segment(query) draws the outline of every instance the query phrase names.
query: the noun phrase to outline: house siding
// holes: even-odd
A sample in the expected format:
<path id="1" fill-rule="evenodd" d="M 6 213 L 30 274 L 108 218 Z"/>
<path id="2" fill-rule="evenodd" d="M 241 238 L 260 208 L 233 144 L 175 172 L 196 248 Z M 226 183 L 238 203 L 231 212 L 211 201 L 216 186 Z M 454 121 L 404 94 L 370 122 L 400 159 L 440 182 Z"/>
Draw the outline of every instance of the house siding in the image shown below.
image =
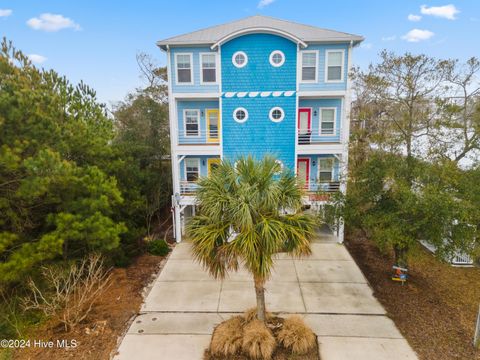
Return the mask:
<path id="1" fill-rule="evenodd" d="M 177 101 L 177 111 L 178 137 L 179 144 L 185 144 L 192 143 L 192 141 L 199 143 L 207 143 L 206 134 L 206 114 L 207 116 L 206 110 L 215 109 L 219 109 L 219 101 Z M 192 110 L 199 110 L 200 114 L 199 127 L 200 132 L 200 136 L 198 137 L 185 136 L 184 111 L 185 109 Z"/>
<path id="2" fill-rule="evenodd" d="M 341 138 L 341 129 L 342 117 L 344 116 L 342 112 L 343 106 L 343 98 L 330 98 L 328 99 L 299 99 L 299 109 L 304 108 L 311 108 L 311 128 L 312 132 L 311 139 L 314 142 L 339 142 Z M 336 108 L 335 130 L 335 134 L 331 136 L 321 135 L 319 131 L 320 127 L 320 108 Z"/>

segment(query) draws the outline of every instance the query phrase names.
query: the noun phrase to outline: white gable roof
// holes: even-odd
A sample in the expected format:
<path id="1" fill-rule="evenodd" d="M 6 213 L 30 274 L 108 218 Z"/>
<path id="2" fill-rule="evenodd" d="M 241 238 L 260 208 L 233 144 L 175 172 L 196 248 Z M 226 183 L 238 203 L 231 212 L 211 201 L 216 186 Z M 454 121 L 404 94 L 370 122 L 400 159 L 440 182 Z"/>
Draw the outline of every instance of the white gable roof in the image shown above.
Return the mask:
<path id="1" fill-rule="evenodd" d="M 257 15 L 228 23 L 211 27 L 158 41 L 157 45 L 165 50 L 168 45 L 185 46 L 202 44 L 215 46 L 230 38 L 236 34 L 252 32 L 268 32 L 277 33 L 286 37 L 290 38 L 303 46 L 311 42 L 352 42 L 356 44 L 363 41 L 363 37 L 347 33 L 330 30 L 264 16 Z"/>

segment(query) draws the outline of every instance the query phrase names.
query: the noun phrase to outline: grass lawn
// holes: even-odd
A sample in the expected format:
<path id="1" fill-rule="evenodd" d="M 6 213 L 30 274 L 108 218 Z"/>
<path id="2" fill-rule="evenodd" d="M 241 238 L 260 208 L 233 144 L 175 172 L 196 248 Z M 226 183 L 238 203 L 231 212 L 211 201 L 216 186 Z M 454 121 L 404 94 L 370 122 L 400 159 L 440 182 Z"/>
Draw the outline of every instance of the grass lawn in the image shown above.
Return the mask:
<path id="1" fill-rule="evenodd" d="M 475 350 L 472 344 L 476 318 L 480 301 L 480 268 L 456 268 L 438 261 L 420 245 L 414 256 L 410 260 L 408 284 L 402 285 L 390 279 L 393 255 L 381 253 L 370 240 L 364 240 L 361 236 L 349 234 L 346 240 L 346 246 L 374 289 L 375 295 L 386 309 L 389 315 L 417 353 L 421 359 L 429 360 L 474 359 L 480 359 L 480 350 Z"/>

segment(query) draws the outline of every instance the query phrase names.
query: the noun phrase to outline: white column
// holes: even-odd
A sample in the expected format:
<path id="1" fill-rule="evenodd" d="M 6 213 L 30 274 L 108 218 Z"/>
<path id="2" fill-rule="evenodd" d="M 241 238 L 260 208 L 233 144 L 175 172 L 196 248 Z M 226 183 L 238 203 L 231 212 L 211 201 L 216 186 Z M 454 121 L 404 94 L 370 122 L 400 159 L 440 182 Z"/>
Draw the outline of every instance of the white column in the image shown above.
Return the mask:
<path id="1" fill-rule="evenodd" d="M 174 212 L 175 232 L 175 238 L 177 243 L 180 243 L 182 239 L 181 211 L 180 206 L 181 205 L 176 204 L 174 208 Z"/>

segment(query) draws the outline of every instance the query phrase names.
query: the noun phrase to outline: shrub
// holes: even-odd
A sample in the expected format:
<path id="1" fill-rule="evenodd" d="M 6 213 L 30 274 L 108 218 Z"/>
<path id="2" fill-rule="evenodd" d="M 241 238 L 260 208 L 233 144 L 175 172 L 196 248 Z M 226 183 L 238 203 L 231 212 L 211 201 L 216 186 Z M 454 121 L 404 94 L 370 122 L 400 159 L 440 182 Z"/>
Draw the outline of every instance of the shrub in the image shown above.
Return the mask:
<path id="1" fill-rule="evenodd" d="M 257 310 L 255 307 L 245 311 L 243 316 L 244 318 L 246 323 L 248 323 L 256 319 L 257 319 Z M 270 319 L 271 317 L 271 313 L 267 312 L 266 311 L 265 317 L 266 315 L 266 320 Z"/>
<path id="2" fill-rule="evenodd" d="M 217 326 L 212 336 L 210 347 L 210 352 L 214 355 L 228 356 L 232 356 L 241 349 L 242 345 L 243 325 L 244 319 L 240 316 L 235 316 Z"/>
<path id="3" fill-rule="evenodd" d="M 160 256 L 166 256 L 170 251 L 170 249 L 168 245 L 165 240 L 161 239 L 155 239 L 157 240 L 152 240 L 148 242 L 147 246 L 147 250 L 150 254 Z"/>
<path id="4" fill-rule="evenodd" d="M 52 266 L 41 268 L 41 274 L 43 279 L 48 286 L 45 290 L 31 279 L 28 283 L 28 288 L 32 295 L 23 299 L 23 306 L 25 310 L 40 310 L 46 316 L 57 320 L 64 325 L 66 331 L 73 328 L 88 316 L 95 302 L 108 288 L 111 284 L 111 273 L 103 268 L 103 260 L 99 255 L 93 254 L 83 259 L 80 263 L 75 263 L 66 269 Z"/>
<path id="5" fill-rule="evenodd" d="M 306 325 L 300 316 L 295 315 L 288 318 L 284 321 L 282 328 L 277 335 L 278 340 L 288 349 L 289 349 L 295 354 L 301 355 L 307 353 L 316 346 L 316 337 L 312 330 Z"/>
<path id="6" fill-rule="evenodd" d="M 255 319 L 245 325 L 244 330 L 242 348 L 244 353 L 254 359 L 261 359 L 266 360 L 271 359 L 273 353 L 275 349 L 276 343 L 274 336 L 264 323 L 256 319 Z"/>

